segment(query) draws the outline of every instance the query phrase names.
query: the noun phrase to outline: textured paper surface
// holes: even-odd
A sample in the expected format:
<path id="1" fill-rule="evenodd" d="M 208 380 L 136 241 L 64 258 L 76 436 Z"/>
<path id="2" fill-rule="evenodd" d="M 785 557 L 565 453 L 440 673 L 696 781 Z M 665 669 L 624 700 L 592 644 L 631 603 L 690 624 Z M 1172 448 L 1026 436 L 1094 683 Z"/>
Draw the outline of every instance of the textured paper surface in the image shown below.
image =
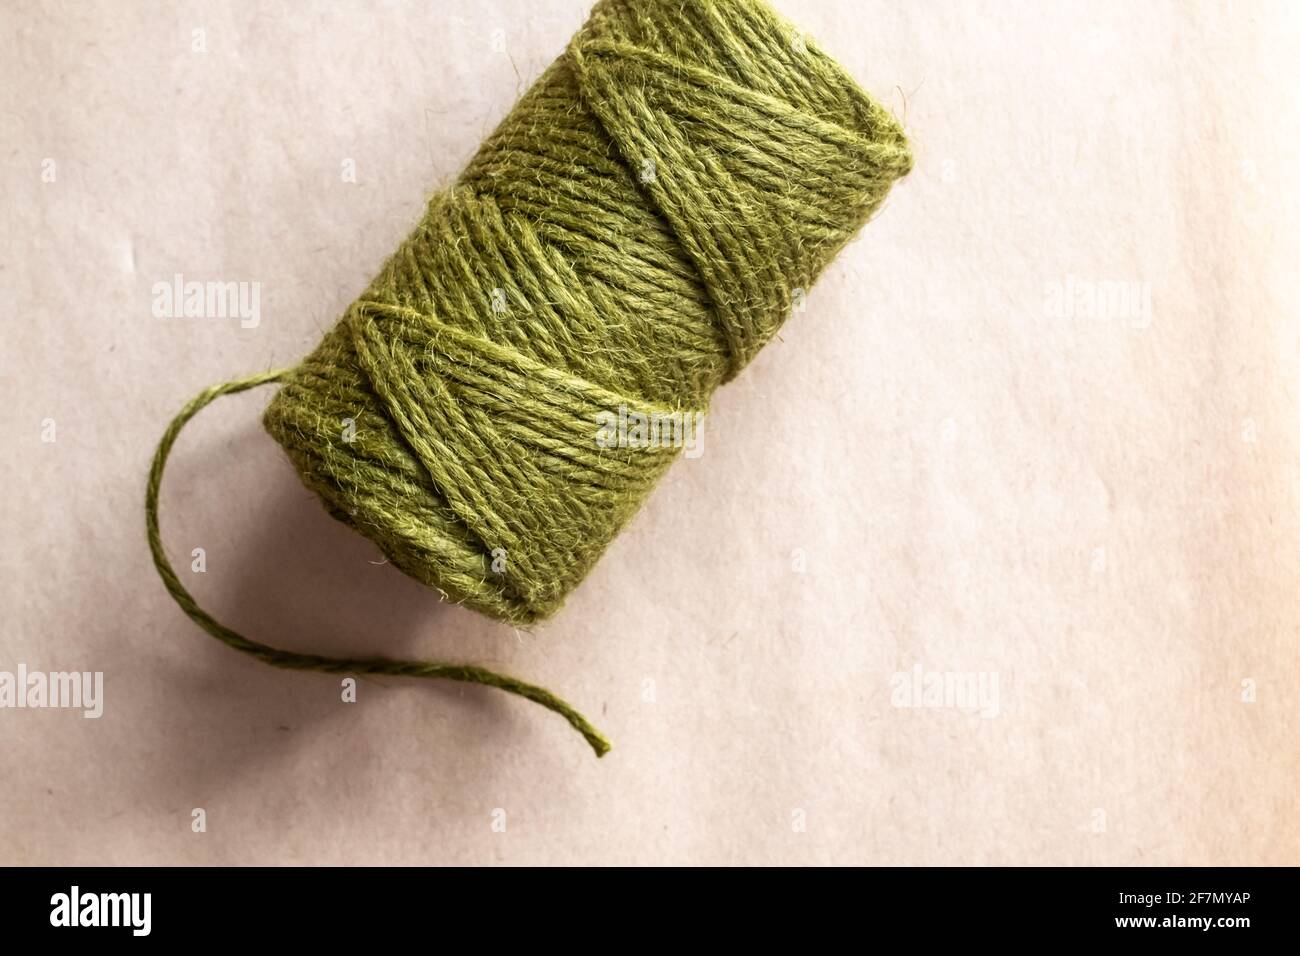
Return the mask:
<path id="1" fill-rule="evenodd" d="M 600 762 L 558 717 L 496 691 L 398 680 L 362 682 L 355 705 L 340 701 L 339 678 L 274 671 L 207 638 L 170 601 L 149 562 L 141 513 L 146 466 L 166 420 L 204 385 L 298 360 L 355 296 L 419 215 L 585 18 L 584 0 L 458 4 L 6 4 L 0 15 L 0 110 L 3 505 L 0 670 L 103 671 L 103 718 L 62 710 L 0 710 L 0 863 L 859 863 L 1298 864 L 1298 843 L 1297 277 L 1298 16 L 1289 4 L 777 2 L 908 124 L 918 166 L 744 377 L 718 394 L 699 459 L 680 462 L 555 622 L 528 636 L 447 605 L 381 562 L 369 542 L 326 517 L 258 423 L 268 389 L 222 401 L 181 437 L 163 492 L 163 533 L 186 582 L 219 619 L 255 637 L 296 649 L 452 657 L 499 667 L 553 688 L 585 711 L 616 744 Z M 260 283 L 260 323 L 152 317 L 152 287 L 175 276 Z M 983 710 L 898 706 L 916 671 L 999 681 Z M 187 570 L 195 547 L 206 549 L 207 573 Z"/>

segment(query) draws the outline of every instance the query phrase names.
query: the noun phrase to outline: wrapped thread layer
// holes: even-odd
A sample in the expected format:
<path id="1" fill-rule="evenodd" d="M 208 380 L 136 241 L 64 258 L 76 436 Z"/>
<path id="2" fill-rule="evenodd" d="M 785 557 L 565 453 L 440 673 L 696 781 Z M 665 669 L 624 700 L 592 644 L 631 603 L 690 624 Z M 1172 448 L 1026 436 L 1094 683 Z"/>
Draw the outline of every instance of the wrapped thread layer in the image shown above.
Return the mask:
<path id="1" fill-rule="evenodd" d="M 796 290 L 805 290 L 880 204 L 911 161 L 900 126 L 844 73 L 764 4 L 750 0 L 602 0 L 564 53 L 523 96 L 451 188 L 433 197 L 419 225 L 312 355 L 288 374 L 263 421 L 333 514 L 372 539 L 401 570 L 459 602 L 501 620 L 526 625 L 552 616 L 634 512 L 674 458 L 674 447 L 599 447 L 596 415 L 621 406 L 651 415 L 703 411 L 715 389 L 738 373 L 780 328 Z"/>

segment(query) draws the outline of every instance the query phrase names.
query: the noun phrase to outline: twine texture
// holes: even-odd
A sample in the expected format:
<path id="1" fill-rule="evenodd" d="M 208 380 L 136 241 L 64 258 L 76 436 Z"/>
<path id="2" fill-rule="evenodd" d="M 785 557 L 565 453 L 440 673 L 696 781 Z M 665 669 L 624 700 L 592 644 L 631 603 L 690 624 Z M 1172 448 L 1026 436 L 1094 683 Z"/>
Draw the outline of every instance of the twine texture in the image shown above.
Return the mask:
<path id="1" fill-rule="evenodd" d="M 623 408 L 651 417 L 703 413 L 716 388 L 736 376 L 777 332 L 791 307 L 881 203 L 912 162 L 899 122 L 861 90 L 847 73 L 763 2 L 752 0 L 601 0 L 562 56 L 526 92 L 452 185 L 432 197 L 418 225 L 312 354 L 294 368 L 216 388 L 234 391 L 273 381 L 281 384 L 263 423 L 331 514 L 365 535 L 401 570 L 456 602 L 515 625 L 531 625 L 555 614 L 681 450 L 670 443 L 606 448 L 596 441 L 598 416 Z M 289 655 L 240 637 L 186 609 L 210 633 L 273 664 L 339 671 L 360 663 Z M 609 746 L 566 703 L 516 681 L 511 689 L 564 714 L 600 753 Z M 513 679 L 474 669 L 428 674 L 502 686 Z M 169 440 L 150 481 L 153 510 Z M 182 424 L 216 394 L 188 405 Z M 173 595 L 189 594 L 163 573 Z"/>

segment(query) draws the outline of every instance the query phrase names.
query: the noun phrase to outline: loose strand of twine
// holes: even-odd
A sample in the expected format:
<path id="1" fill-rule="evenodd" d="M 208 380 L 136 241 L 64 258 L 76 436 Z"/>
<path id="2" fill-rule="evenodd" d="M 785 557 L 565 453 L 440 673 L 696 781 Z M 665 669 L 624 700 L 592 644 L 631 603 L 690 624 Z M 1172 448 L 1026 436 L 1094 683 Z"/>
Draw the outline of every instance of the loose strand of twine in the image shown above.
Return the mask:
<path id="1" fill-rule="evenodd" d="M 149 476 L 146 497 L 146 530 L 155 566 L 169 593 L 187 616 L 209 634 L 229 646 L 276 667 L 317 672 L 446 679 L 489 686 L 523 697 L 564 717 L 574 729 L 581 734 L 598 757 L 603 757 L 612 746 L 576 709 L 546 689 L 478 666 L 440 662 L 392 659 L 381 657 L 351 658 L 307 654 L 280 649 L 250 639 L 220 623 L 204 610 L 181 582 L 166 555 L 159 528 L 159 494 L 166 463 L 179 433 L 201 410 L 220 397 L 283 381 L 291 369 L 278 369 L 208 387 L 185 405 L 169 424 L 156 449 Z"/>

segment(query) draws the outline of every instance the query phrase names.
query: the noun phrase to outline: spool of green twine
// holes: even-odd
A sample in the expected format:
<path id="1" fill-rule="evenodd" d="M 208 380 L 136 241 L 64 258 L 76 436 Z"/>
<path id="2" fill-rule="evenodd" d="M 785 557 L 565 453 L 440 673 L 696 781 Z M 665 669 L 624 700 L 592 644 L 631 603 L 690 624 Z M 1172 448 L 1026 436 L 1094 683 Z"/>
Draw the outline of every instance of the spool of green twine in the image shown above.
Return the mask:
<path id="1" fill-rule="evenodd" d="M 601 0 L 565 52 L 523 96 L 451 187 L 433 196 L 421 222 L 317 348 L 298 366 L 212 387 L 188 404 L 167 429 L 153 462 L 146 505 L 150 545 L 163 582 L 189 616 L 221 641 L 276 666 L 331 672 L 436 677 L 486 684 L 524 696 L 564 715 L 601 756 L 610 745 L 579 713 L 548 691 L 480 667 L 430 662 L 335 658 L 284 651 L 237 635 L 199 608 L 165 557 L 157 524 L 158 493 L 167 456 L 182 426 L 216 397 L 273 382 L 282 384 L 263 417 L 267 428 L 332 515 L 371 539 L 399 569 L 454 601 L 511 624 L 530 625 L 554 614 L 648 494 L 680 449 L 664 442 L 614 447 L 597 440 L 600 417 L 623 408 L 649 417 L 702 413 L 715 389 L 738 374 L 779 328 L 792 304 L 879 206 L 911 161 L 901 126 L 839 67 L 764 3 L 753 0 Z"/>

